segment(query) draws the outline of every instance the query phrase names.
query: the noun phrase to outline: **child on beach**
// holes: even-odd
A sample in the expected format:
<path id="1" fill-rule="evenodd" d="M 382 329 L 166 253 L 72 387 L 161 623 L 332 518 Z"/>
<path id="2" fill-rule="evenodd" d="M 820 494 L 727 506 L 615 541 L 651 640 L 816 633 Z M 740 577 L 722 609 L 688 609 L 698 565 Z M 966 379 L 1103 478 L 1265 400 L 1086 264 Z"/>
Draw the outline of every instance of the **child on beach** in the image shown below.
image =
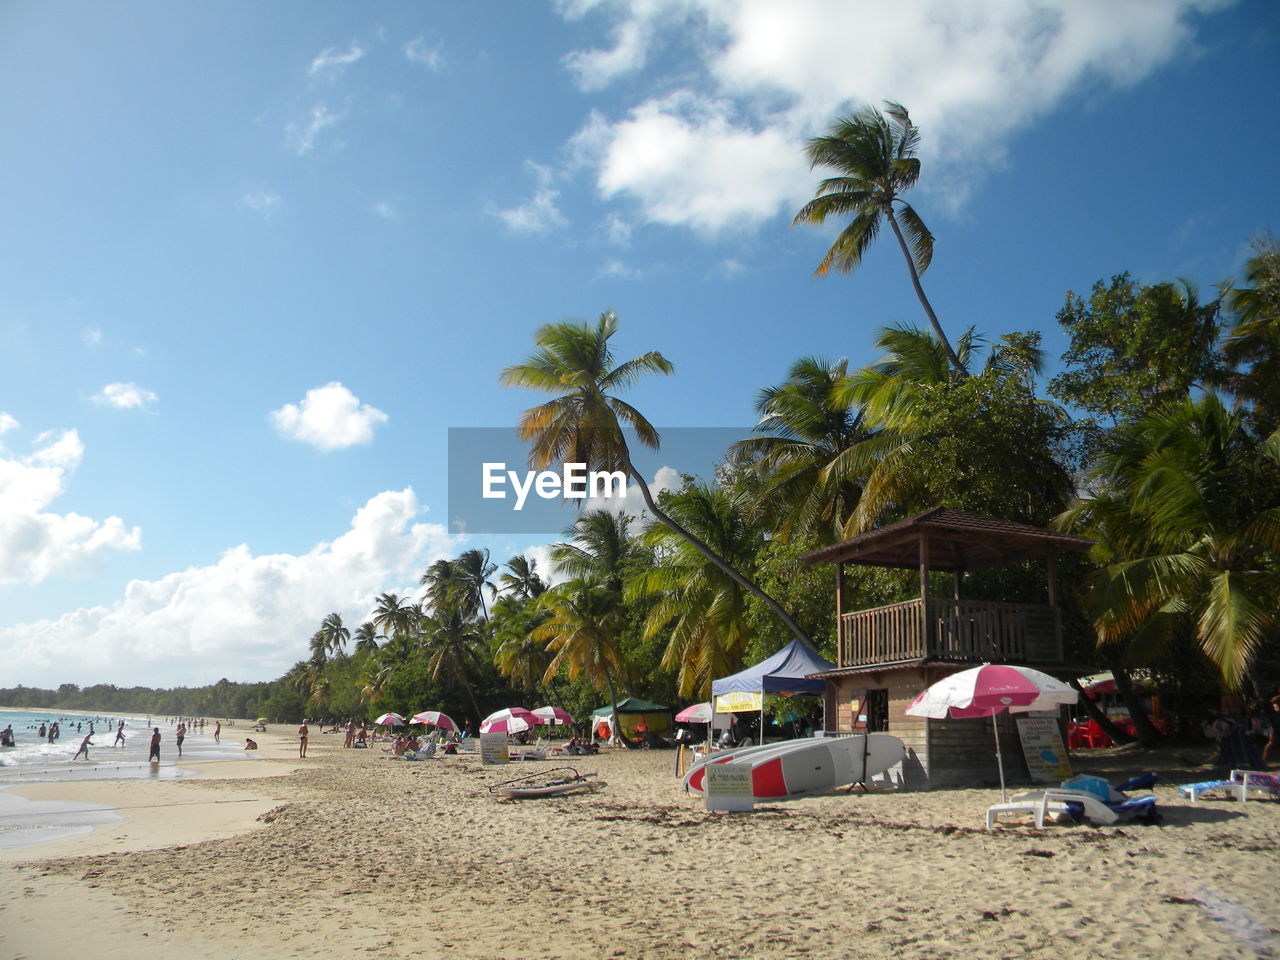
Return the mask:
<path id="1" fill-rule="evenodd" d="M 150 742 L 149 761 L 159 763 L 160 759 L 160 748 L 161 736 L 159 727 L 154 727 L 152 736 Z"/>
<path id="2" fill-rule="evenodd" d="M 93 744 L 91 740 L 92 732 L 84 737 L 77 753 L 74 755 L 73 760 L 78 759 L 83 753 L 83 755 L 87 762 L 88 758 L 88 747 Z"/>
<path id="3" fill-rule="evenodd" d="M 246 738 L 244 750 L 258 750 L 258 745 L 255 741 L 250 738 Z"/>

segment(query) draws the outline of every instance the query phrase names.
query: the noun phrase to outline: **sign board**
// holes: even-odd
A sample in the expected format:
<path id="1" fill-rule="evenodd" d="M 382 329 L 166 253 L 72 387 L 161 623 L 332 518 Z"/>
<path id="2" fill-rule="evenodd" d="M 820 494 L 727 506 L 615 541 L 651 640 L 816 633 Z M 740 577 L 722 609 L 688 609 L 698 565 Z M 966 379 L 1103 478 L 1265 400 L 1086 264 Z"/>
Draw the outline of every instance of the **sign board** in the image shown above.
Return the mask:
<path id="1" fill-rule="evenodd" d="M 763 696 L 762 692 L 746 692 L 737 691 L 716 695 L 714 708 L 717 713 L 758 712 L 762 709 Z"/>
<path id="2" fill-rule="evenodd" d="M 1017 717 L 1016 722 L 1027 767 L 1033 781 L 1045 783 L 1059 783 L 1071 777 L 1072 773 L 1068 756 L 1063 744 L 1058 719 L 1056 715 L 1043 717 Z"/>
<path id="3" fill-rule="evenodd" d="M 482 764 L 505 764 L 509 762 L 507 733 L 487 733 L 479 736 L 480 755 Z"/>
<path id="4" fill-rule="evenodd" d="M 704 779 L 705 808 L 710 811 L 751 812 L 754 808 L 754 799 L 752 785 L 751 764 L 730 763 L 710 764 L 705 768 Z"/>

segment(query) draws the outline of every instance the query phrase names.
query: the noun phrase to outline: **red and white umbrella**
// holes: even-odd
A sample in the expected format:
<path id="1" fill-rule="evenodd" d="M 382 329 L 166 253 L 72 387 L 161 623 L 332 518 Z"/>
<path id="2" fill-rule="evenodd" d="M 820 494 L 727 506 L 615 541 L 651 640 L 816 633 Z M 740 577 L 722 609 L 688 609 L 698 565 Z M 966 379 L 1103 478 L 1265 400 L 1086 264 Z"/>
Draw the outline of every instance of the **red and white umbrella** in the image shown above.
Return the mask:
<path id="1" fill-rule="evenodd" d="M 1079 695 L 1072 687 L 1046 674 L 1028 667 L 998 664 L 986 664 L 947 676 L 916 696 L 905 710 L 906 715 L 934 718 L 976 718 L 993 717 L 1003 711 L 1018 713 L 1056 709 L 1059 705 L 1076 703 Z M 1005 796 L 1004 772 L 998 732 L 996 732 L 996 753 L 1000 776 L 1002 800 Z"/>
<path id="2" fill-rule="evenodd" d="M 460 729 L 455 721 L 446 714 L 436 711 L 423 711 L 413 716 L 410 722 L 430 725 L 439 729 L 452 731 Z"/>
<path id="3" fill-rule="evenodd" d="M 532 712 L 524 708 L 516 707 L 501 710 L 491 714 L 483 720 L 480 726 L 480 733 L 519 733 L 545 722 Z"/>
<path id="4" fill-rule="evenodd" d="M 535 716 L 552 725 L 559 724 L 570 724 L 574 723 L 572 715 L 562 708 L 554 706 L 543 706 L 535 709 L 531 711 Z"/>
<path id="5" fill-rule="evenodd" d="M 676 714 L 675 721 L 685 723 L 711 723 L 713 715 L 713 710 L 711 702 L 704 702 L 691 706 Z"/>
<path id="6" fill-rule="evenodd" d="M 376 725 L 395 726 L 402 726 L 406 724 L 405 718 L 398 714 L 393 712 L 381 714 L 374 722 Z"/>

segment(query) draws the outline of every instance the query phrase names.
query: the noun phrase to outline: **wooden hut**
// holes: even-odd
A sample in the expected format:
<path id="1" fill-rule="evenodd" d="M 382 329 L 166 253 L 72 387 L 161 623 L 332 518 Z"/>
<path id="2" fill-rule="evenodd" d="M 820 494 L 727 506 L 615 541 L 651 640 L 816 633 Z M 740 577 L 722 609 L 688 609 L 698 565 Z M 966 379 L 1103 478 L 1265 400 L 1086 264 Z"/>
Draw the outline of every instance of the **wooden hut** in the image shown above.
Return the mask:
<path id="1" fill-rule="evenodd" d="M 817 675 L 826 680 L 828 726 L 839 732 L 886 731 L 903 740 L 908 750 L 901 781 L 908 787 L 971 785 L 996 779 L 991 720 L 937 720 L 905 716 L 904 709 L 919 692 L 949 673 L 985 662 L 1024 664 L 1051 673 L 1065 668 L 1054 558 L 1064 552 L 1088 550 L 1093 541 L 1045 529 L 940 507 L 804 555 L 805 562 L 836 564 L 837 667 Z M 1044 604 L 1014 603 L 965 597 L 964 573 L 981 568 L 1030 560 L 1043 561 L 1047 567 L 1047 593 Z M 847 565 L 919 569 L 919 597 L 874 609 L 847 611 L 844 604 Z M 1007 773 L 1016 778 L 1027 775 L 1015 728 L 1007 712 L 997 720 L 1005 756 Z M 951 573 L 951 598 L 930 595 L 930 574 Z"/>

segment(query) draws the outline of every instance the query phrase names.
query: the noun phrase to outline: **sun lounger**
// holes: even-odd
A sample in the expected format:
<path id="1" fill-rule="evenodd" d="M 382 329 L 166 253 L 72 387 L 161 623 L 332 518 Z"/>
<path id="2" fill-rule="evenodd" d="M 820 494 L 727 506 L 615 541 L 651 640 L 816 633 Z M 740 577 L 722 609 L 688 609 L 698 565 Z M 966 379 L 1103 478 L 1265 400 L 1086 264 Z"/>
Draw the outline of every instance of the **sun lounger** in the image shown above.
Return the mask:
<path id="1" fill-rule="evenodd" d="M 1181 785 L 1176 787 L 1183 799 L 1188 799 L 1193 803 L 1198 802 L 1202 795 L 1218 790 L 1226 790 L 1235 794 L 1239 799 L 1239 789 L 1241 784 L 1232 780 L 1219 779 Z"/>
<path id="2" fill-rule="evenodd" d="M 1082 817 L 1097 825 L 1108 826 L 1122 821 L 1156 817 L 1156 797 L 1152 795 L 1126 799 L 1113 803 L 1106 803 L 1093 792 L 1058 788 L 1050 788 L 1043 791 L 1033 791 L 1016 795 L 1006 802 L 990 807 L 987 812 L 987 828 L 992 830 L 998 817 L 1005 814 L 1028 813 L 1033 815 L 1037 828 L 1042 828 L 1049 814 L 1065 814 L 1077 821 Z"/>
<path id="3" fill-rule="evenodd" d="M 1037 828 L 1043 828 L 1045 820 L 1050 813 L 1056 815 L 1069 813 L 1065 803 L 1057 801 L 1046 801 L 1041 792 L 1037 792 L 1033 795 L 1022 795 L 1008 801 L 988 807 L 986 823 L 988 831 L 994 829 L 997 818 L 1003 815 L 1019 815 L 1032 814 Z"/>
<path id="4" fill-rule="evenodd" d="M 1194 803 L 1199 801 L 1203 794 L 1221 790 L 1231 794 L 1242 803 L 1247 802 L 1251 788 L 1263 795 L 1280 800 L 1280 775 L 1259 771 L 1232 769 L 1229 778 L 1182 785 L 1178 787 L 1180 794 Z"/>

